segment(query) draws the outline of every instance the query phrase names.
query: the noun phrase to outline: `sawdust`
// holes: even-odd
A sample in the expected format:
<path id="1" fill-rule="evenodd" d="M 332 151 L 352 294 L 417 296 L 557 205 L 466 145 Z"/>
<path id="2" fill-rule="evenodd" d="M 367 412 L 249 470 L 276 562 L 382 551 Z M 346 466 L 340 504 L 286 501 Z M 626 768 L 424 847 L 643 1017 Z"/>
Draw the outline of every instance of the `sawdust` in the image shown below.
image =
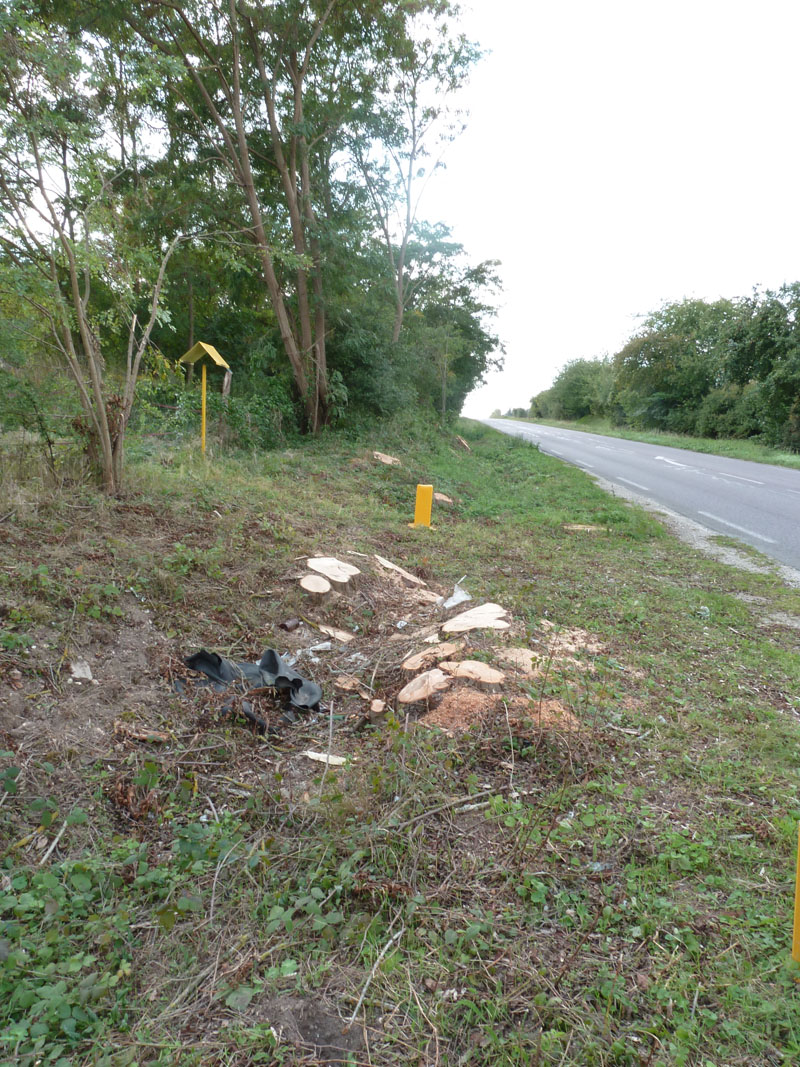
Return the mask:
<path id="1" fill-rule="evenodd" d="M 446 693 L 437 707 L 430 710 L 418 720 L 419 724 L 428 727 L 436 727 L 448 733 L 464 732 L 475 726 L 483 723 L 498 707 L 500 697 L 479 692 L 469 688 L 460 688 Z"/>
<path id="2" fill-rule="evenodd" d="M 551 698 L 539 700 L 533 706 L 528 699 L 520 696 L 506 702 L 498 695 L 488 694 L 465 687 L 446 692 L 439 704 L 420 718 L 417 724 L 427 727 L 436 727 L 449 734 L 463 733 L 474 727 L 484 725 L 499 718 L 504 720 L 508 709 L 508 726 L 514 734 L 528 734 L 532 726 L 544 731 L 577 733 L 583 731 L 583 726 L 573 712 L 558 700 Z"/>

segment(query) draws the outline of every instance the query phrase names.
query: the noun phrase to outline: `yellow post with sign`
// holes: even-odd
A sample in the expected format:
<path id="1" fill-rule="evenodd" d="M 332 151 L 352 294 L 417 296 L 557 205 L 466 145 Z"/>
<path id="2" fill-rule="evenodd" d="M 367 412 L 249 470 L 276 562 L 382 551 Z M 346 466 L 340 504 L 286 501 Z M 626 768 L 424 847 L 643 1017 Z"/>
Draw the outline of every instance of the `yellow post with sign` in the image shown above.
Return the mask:
<path id="1" fill-rule="evenodd" d="M 191 365 L 201 361 L 201 451 L 204 456 L 206 451 L 207 369 L 206 357 L 210 358 L 215 365 L 225 369 L 230 374 L 230 367 L 220 354 L 214 347 L 203 342 L 198 342 L 180 358 L 179 362 Z"/>

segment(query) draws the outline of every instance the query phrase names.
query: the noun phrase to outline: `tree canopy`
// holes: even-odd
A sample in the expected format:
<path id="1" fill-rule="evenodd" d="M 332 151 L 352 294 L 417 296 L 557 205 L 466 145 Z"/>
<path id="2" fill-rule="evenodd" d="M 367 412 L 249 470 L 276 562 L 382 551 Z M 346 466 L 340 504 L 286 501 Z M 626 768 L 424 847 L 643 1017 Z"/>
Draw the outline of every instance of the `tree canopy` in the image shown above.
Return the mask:
<path id="1" fill-rule="evenodd" d="M 457 29 L 458 9 L 446 0 L 255 0 L 234 4 L 217 0 L 156 0 L 144 6 L 109 0 L 67 0 L 41 5 L 2 0 L 3 102 L 0 131 L 3 176 L 0 182 L 0 300 L 24 292 L 24 314 L 14 319 L 33 349 L 45 347 L 73 373 L 86 421 L 109 471 L 119 450 L 142 369 L 175 360 L 199 338 L 224 351 L 234 370 L 234 395 L 289 399 L 300 427 L 314 433 L 349 410 L 380 414 L 420 401 L 443 413 L 459 410 L 465 396 L 501 358 L 502 349 L 491 328 L 495 264 L 471 262 L 444 224 L 425 222 L 419 206 L 425 184 L 462 120 L 451 101 L 480 53 Z M 108 405 L 119 392 L 122 422 Z"/>
<path id="2" fill-rule="evenodd" d="M 607 416 L 619 424 L 716 437 L 756 437 L 769 444 L 800 452 L 800 283 L 792 283 L 773 291 L 756 291 L 746 298 L 720 300 L 712 303 L 694 299 L 666 304 L 644 318 L 641 327 L 612 358 L 574 360 L 564 367 L 551 388 L 531 399 L 531 412 L 534 416 L 575 419 L 593 415 Z"/>

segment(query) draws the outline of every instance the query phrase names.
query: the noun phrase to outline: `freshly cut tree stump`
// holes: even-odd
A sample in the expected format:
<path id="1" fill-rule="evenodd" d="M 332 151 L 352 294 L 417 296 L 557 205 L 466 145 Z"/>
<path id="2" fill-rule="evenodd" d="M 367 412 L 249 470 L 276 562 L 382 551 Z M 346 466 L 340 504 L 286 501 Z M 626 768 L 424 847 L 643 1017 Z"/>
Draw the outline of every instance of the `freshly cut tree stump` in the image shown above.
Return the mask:
<path id="1" fill-rule="evenodd" d="M 398 694 L 397 701 L 404 704 L 409 704 L 427 700 L 436 693 L 449 687 L 452 679 L 438 669 L 432 669 L 421 674 L 408 683 Z"/>
<path id="2" fill-rule="evenodd" d="M 332 592 L 331 583 L 324 577 L 318 574 L 309 574 L 300 579 L 300 585 L 304 592 L 310 596 L 313 604 L 318 605 L 324 603 L 330 596 Z"/>
<path id="3" fill-rule="evenodd" d="M 439 660 L 444 659 L 457 653 L 464 647 L 464 641 L 457 642 L 446 642 L 438 644 L 408 657 L 401 665 L 402 669 L 410 673 L 429 666 Z"/>
<path id="4" fill-rule="evenodd" d="M 475 683 L 483 690 L 489 692 L 496 692 L 500 690 L 505 680 L 504 673 L 489 666 L 481 661 L 473 660 L 466 660 L 461 662 L 445 661 L 440 664 L 441 670 L 446 672 L 457 678 L 464 678 Z"/>
<path id="5" fill-rule="evenodd" d="M 349 586 L 355 587 L 355 580 L 361 573 L 359 569 L 350 564 L 341 561 L 333 557 L 318 557 L 307 560 L 307 567 L 325 577 L 333 586 L 341 591 L 345 590 Z"/>

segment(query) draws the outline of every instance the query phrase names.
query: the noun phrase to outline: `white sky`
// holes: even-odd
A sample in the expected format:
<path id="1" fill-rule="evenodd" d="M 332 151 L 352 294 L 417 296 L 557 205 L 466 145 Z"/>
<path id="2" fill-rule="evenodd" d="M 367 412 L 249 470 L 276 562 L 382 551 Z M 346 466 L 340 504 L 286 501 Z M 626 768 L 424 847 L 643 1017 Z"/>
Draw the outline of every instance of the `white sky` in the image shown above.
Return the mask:
<path id="1" fill-rule="evenodd" d="M 614 353 L 637 327 L 637 316 L 675 299 L 747 295 L 755 285 L 771 287 L 800 279 L 800 142 L 795 121 L 800 98 L 800 1 L 786 0 L 468 0 L 462 29 L 488 51 L 459 100 L 470 113 L 468 128 L 446 154 L 447 169 L 427 187 L 421 215 L 448 223 L 473 259 L 499 258 L 506 292 L 496 325 L 507 350 L 505 369 L 467 399 L 464 414 L 487 417 L 495 407 L 526 406 L 569 359 Z"/>

